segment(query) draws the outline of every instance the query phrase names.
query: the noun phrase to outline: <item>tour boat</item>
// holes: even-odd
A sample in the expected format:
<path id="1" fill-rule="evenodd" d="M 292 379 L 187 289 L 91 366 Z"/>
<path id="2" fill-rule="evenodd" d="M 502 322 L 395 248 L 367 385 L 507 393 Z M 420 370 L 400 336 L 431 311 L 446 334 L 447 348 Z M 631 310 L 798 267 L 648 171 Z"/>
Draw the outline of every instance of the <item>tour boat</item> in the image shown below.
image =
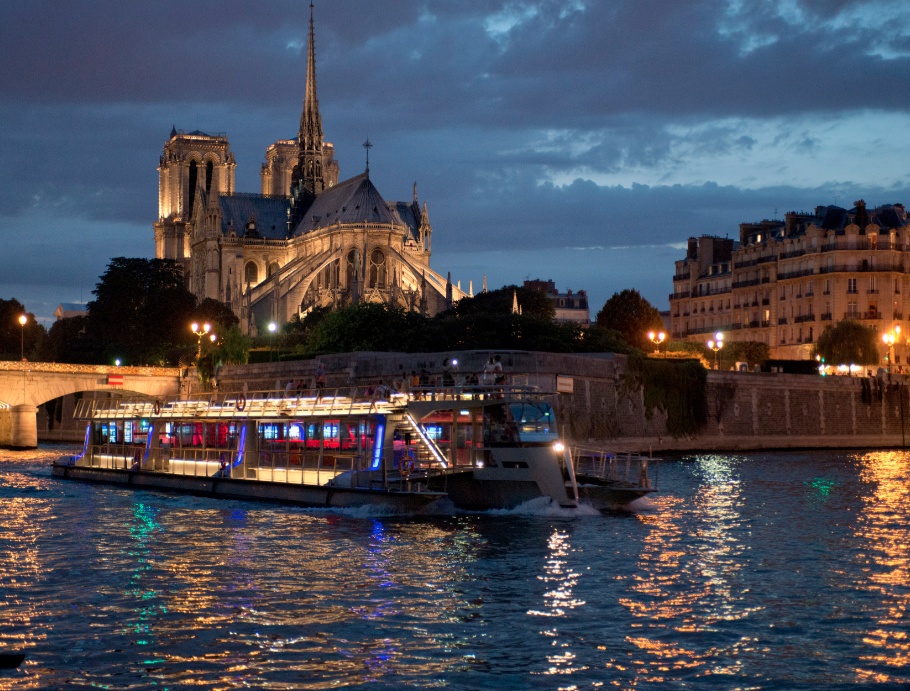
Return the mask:
<path id="1" fill-rule="evenodd" d="M 425 510 L 433 503 L 447 498 L 456 508 L 468 510 L 509 509 L 542 496 L 566 508 L 584 503 L 599 509 L 617 508 L 655 490 L 648 475 L 649 459 L 636 456 L 617 463 L 615 456 L 582 455 L 578 473 L 571 453 L 559 439 L 554 410 L 546 396 L 530 387 L 426 388 L 405 394 L 371 386 L 331 390 L 210 393 L 164 400 L 143 398 L 81 399 L 74 417 L 88 422 L 82 453 L 57 460 L 52 470 L 56 477 L 221 497 L 279 501 L 313 507 L 376 507 L 405 512 Z"/>

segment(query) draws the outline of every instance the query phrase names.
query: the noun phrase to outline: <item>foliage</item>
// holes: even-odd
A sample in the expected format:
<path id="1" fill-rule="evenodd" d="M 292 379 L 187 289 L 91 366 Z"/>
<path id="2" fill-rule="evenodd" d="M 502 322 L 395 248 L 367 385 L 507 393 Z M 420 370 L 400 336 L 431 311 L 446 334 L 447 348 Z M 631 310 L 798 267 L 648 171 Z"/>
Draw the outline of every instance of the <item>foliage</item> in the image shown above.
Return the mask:
<path id="1" fill-rule="evenodd" d="M 602 328 L 614 330 L 620 333 L 625 342 L 642 350 L 648 350 L 654 347 L 646 335 L 650 331 L 658 331 L 664 328 L 663 322 L 657 309 L 634 289 L 627 289 L 613 295 L 604 305 L 596 317 L 596 324 Z"/>
<path id="2" fill-rule="evenodd" d="M 516 296 L 522 316 L 547 320 L 555 319 L 555 307 L 544 291 L 534 289 L 510 285 L 494 290 L 481 293 L 471 298 L 462 299 L 450 309 L 439 316 L 468 317 L 487 314 L 511 315 Z"/>
<path id="3" fill-rule="evenodd" d="M 55 321 L 51 326 L 40 352 L 40 358 L 45 362 L 78 363 L 92 362 L 98 358 L 98 349 L 95 343 L 87 337 L 88 318 L 84 316 L 75 316 Z"/>
<path id="4" fill-rule="evenodd" d="M 204 298 L 193 310 L 194 320 L 198 323 L 210 323 L 213 327 L 213 331 L 217 334 L 219 338 L 229 329 L 239 324 L 239 320 L 234 313 L 233 310 L 224 303 L 210 298 Z"/>
<path id="5" fill-rule="evenodd" d="M 177 263 L 167 260 L 117 257 L 112 259 L 93 292 L 97 299 L 88 304 L 88 324 L 89 336 L 102 345 L 102 360 L 108 362 L 119 356 L 125 364 L 164 364 L 175 359 L 175 347 L 193 344 L 194 337 L 188 328 L 194 316 L 195 298 L 184 286 L 182 271 Z"/>
<path id="6" fill-rule="evenodd" d="M 819 338 L 815 348 L 816 354 L 824 358 L 828 364 L 838 365 L 843 364 L 874 365 L 880 361 L 879 344 L 875 329 L 867 327 L 852 319 L 845 319 L 833 327 L 826 328 Z"/>
<path id="7" fill-rule="evenodd" d="M 14 298 L 8 300 L 0 299 L 0 360 L 20 360 L 24 343 L 24 354 L 27 359 L 32 359 L 37 351 L 39 352 L 46 334 L 44 327 L 36 321 L 34 314 L 28 312 L 22 303 Z M 24 326 L 19 323 L 19 319 L 24 313 L 28 319 Z"/>
<path id="8" fill-rule="evenodd" d="M 707 373 L 700 363 L 693 361 L 681 361 L 647 358 L 634 353 L 628 360 L 627 383 L 633 390 L 643 389 L 645 413 L 650 420 L 654 410 L 661 410 L 667 414 L 667 432 L 676 438 L 694 434 L 705 425 L 707 418 Z"/>
<path id="9" fill-rule="evenodd" d="M 766 361 L 770 358 L 770 347 L 765 342 L 751 341 L 725 341 L 723 349 L 719 353 L 727 363 L 734 362 L 747 362 L 751 368 Z M 711 351 L 706 351 L 706 355 L 712 355 Z"/>
<path id="10" fill-rule="evenodd" d="M 305 355 L 310 356 L 325 353 L 364 351 L 374 351 L 409 350 L 406 335 L 410 330 L 408 322 L 416 315 L 383 304 L 371 303 L 362 303 L 335 310 L 325 315 L 313 328 L 311 335 L 303 350 Z"/>
<path id="11" fill-rule="evenodd" d="M 247 364 L 249 357 L 249 353 L 251 345 L 251 339 L 242 333 L 238 325 L 234 325 L 224 331 L 214 350 L 214 360 L 218 365 L 229 364 Z"/>

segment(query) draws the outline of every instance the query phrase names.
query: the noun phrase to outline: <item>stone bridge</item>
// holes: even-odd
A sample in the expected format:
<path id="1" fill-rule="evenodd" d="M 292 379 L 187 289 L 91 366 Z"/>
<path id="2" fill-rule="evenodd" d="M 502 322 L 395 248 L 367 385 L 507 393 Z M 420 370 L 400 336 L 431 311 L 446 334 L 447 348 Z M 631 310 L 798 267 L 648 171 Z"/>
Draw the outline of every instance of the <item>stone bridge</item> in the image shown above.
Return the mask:
<path id="1" fill-rule="evenodd" d="M 52 363 L 0 361 L 0 447 L 13 448 L 35 448 L 37 444 L 37 417 L 38 406 L 52 399 L 79 392 L 108 391 L 141 394 L 153 397 L 162 397 L 181 393 L 181 386 L 190 385 L 185 376 L 186 370 L 181 368 L 96 366 Z"/>

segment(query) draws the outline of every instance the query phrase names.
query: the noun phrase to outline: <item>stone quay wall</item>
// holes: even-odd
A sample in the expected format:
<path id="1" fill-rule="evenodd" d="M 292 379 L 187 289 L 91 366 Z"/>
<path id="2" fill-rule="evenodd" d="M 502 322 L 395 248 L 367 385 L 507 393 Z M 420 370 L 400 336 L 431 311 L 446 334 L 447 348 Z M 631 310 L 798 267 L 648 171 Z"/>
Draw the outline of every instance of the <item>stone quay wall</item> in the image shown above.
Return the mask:
<path id="1" fill-rule="evenodd" d="M 563 435 L 569 443 L 619 452 L 721 451 L 808 448 L 902 448 L 910 438 L 910 404 L 906 379 L 895 377 L 893 382 L 876 378 L 830 377 L 768 373 L 708 372 L 708 423 L 692 437 L 674 438 L 666 432 L 666 415 L 658 410 L 646 415 L 642 390 L 631 390 L 625 378 L 626 357 L 613 354 L 572 355 L 515 351 L 473 351 L 423 354 L 389 353 L 355 353 L 319 357 L 315 360 L 223 367 L 217 378 L 222 390 L 256 390 L 283 389 L 289 381 L 300 381 L 311 387 L 317 361 L 323 362 L 329 387 L 382 382 L 389 384 L 404 382 L 411 371 L 427 370 L 432 378 L 439 378 L 446 358 L 457 358 L 459 374 L 479 373 L 488 357 L 498 352 L 512 383 L 534 385 L 552 393 L 571 382 L 571 393 L 557 393 L 553 398 Z"/>

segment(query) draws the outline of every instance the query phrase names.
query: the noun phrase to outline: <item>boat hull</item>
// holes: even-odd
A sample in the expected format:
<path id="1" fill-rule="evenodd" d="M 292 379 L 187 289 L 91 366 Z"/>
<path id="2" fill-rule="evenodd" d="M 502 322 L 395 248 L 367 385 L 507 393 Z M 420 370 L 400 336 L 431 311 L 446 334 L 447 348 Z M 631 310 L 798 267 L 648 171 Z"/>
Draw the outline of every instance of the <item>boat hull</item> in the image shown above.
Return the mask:
<path id="1" fill-rule="evenodd" d="M 466 510 L 513 509 L 523 503 L 544 496 L 536 481 L 529 479 L 483 479 L 480 474 L 472 470 L 461 471 L 432 479 L 429 486 L 432 490 L 445 491 L 455 507 Z"/>
<path id="2" fill-rule="evenodd" d="M 384 511 L 403 512 L 418 511 L 446 495 L 432 492 L 409 492 L 355 487 L 347 488 L 295 484 L 216 477 L 188 476 L 141 470 L 132 471 L 54 463 L 51 473 L 57 478 L 146 490 L 161 491 L 219 498 L 276 502 L 307 507 L 342 508 L 377 507 Z"/>
<path id="3" fill-rule="evenodd" d="M 636 500 L 655 492 L 654 488 L 647 488 L 605 484 L 578 484 L 578 491 L 579 503 L 587 505 L 601 511 L 621 509 Z M 580 479 L 581 483 L 585 481 Z"/>

